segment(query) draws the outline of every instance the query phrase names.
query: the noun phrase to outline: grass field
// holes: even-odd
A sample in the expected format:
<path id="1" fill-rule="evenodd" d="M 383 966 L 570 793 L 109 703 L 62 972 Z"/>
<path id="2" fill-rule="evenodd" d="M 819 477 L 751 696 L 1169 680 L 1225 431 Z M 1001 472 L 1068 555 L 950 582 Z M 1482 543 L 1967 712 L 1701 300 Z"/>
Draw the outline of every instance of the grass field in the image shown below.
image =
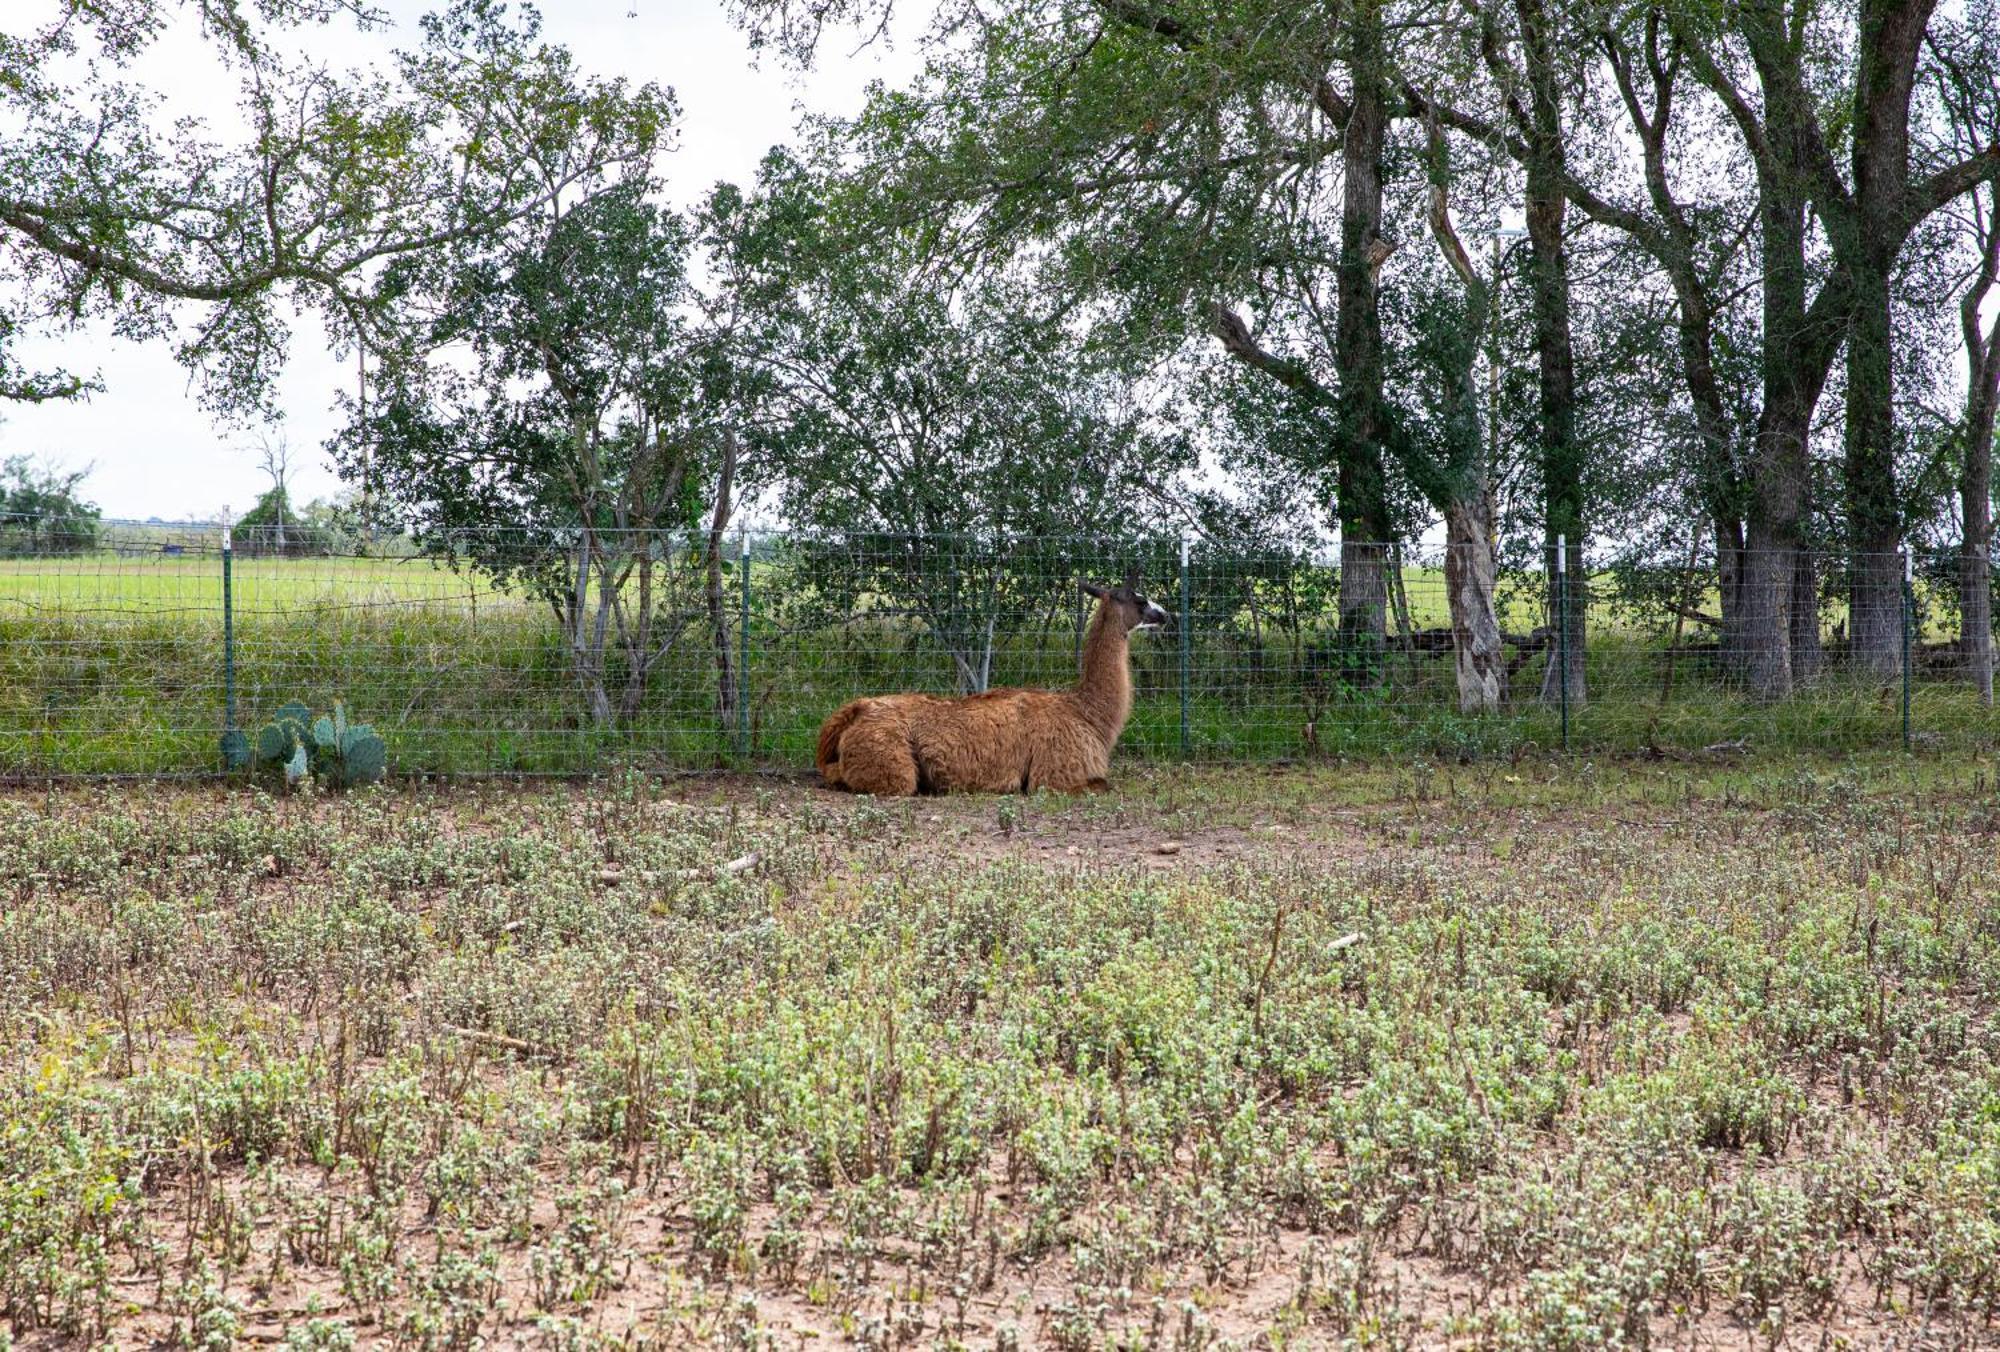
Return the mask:
<path id="1" fill-rule="evenodd" d="M 794 613 L 801 587 L 776 563 L 753 568 L 747 728 L 719 715 L 712 641 L 698 612 L 658 665 L 638 716 L 615 730 L 591 727 L 548 606 L 418 559 L 240 559 L 233 568 L 234 664 L 225 677 L 219 558 L 153 554 L 0 561 L 0 776 L 203 773 L 214 770 L 231 685 L 238 724 L 252 729 L 294 698 L 325 709 L 337 699 L 384 732 L 399 773 L 561 773 L 629 766 L 805 765 L 823 716 L 856 693 L 956 687 L 952 662 L 908 620 L 831 624 Z M 1179 636 L 1165 632 L 1134 645 L 1140 700 L 1123 749 L 1136 757 L 1212 761 L 1516 754 L 1559 744 L 1558 715 L 1534 701 L 1545 659 L 1531 656 L 1515 674 L 1513 707 L 1502 718 L 1459 718 L 1448 654 L 1392 654 L 1380 686 L 1343 689 L 1326 655 L 1328 615 L 1290 631 L 1248 611 L 1200 625 L 1190 637 L 1186 735 L 1183 739 Z M 1718 676 L 1711 649 L 1670 656 L 1666 639 L 1601 596 L 1591 615 L 1590 704 L 1572 717 L 1572 745 L 1601 752 L 1697 749 L 1722 742 L 1827 750 L 1900 745 L 1901 692 L 1895 683 L 1830 676 L 1779 706 L 1756 703 Z M 1915 682 L 1911 720 L 1917 746 L 1975 754 L 2000 742 L 2000 724 L 1963 683 L 1925 672 Z M 1075 678 L 1074 615 L 1002 637 L 995 654 L 995 684 L 1064 685 Z M 1445 622 L 1442 586 L 1436 570 L 1408 569 L 1412 625 L 1422 629 Z M 1534 579 L 1516 579 L 1503 592 L 1509 629 L 1524 633 L 1540 622 Z M 742 661 L 741 633 L 731 634 L 731 662 Z"/>
<path id="2" fill-rule="evenodd" d="M 409 787 L 284 800 L 229 787 L 78 787 L 0 797 L 0 1287 L 11 1344 L 477 1347 L 1978 1347 L 2000 1338 L 2000 787 L 1991 761 L 1885 759 L 1717 765 L 1523 761 L 1286 770 L 1124 769 L 1098 798 L 860 802 L 787 779 L 618 779 L 584 787 Z"/>

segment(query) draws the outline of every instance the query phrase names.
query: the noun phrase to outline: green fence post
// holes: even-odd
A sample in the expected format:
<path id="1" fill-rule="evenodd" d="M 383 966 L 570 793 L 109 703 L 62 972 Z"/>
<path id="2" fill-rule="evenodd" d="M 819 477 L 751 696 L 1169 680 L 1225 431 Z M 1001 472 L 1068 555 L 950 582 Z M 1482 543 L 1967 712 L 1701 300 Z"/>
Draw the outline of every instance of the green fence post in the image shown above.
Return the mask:
<path id="1" fill-rule="evenodd" d="M 247 740 L 237 726 L 233 618 L 233 546 L 231 525 L 226 513 L 222 525 L 221 560 L 223 627 L 224 727 L 220 743 L 224 771 L 242 769 L 250 760 L 250 750 Z"/>
<path id="2" fill-rule="evenodd" d="M 226 520 L 222 532 L 222 551 L 221 555 L 223 590 L 224 640 L 225 732 L 236 728 L 235 691 L 235 663 L 233 625 L 233 544 L 231 527 Z"/>
<path id="3" fill-rule="evenodd" d="M 1903 745 L 1906 752 L 1911 749 L 1911 672 L 1912 634 L 1914 619 L 1913 562 L 1907 546 L 1903 551 L 1903 576 L 1901 592 L 1902 648 L 1902 689 L 1901 712 Z"/>
<path id="4" fill-rule="evenodd" d="M 1567 659 L 1567 637 L 1568 583 L 1566 537 L 1559 533 L 1556 542 L 1557 659 L 1559 664 L 1557 675 L 1561 724 L 1561 748 L 1567 753 L 1570 747 L 1570 728 Z"/>
<path id="5" fill-rule="evenodd" d="M 1183 535 L 1180 542 L 1179 678 L 1180 745 L 1183 762 L 1191 759 L 1190 703 L 1191 635 L 1190 629 L 1191 601 L 1190 550 L 1188 539 Z"/>
<path id="6" fill-rule="evenodd" d="M 747 766 L 751 751 L 749 699 L 750 695 L 749 663 L 750 659 L 751 566 L 749 538 L 746 526 L 739 533 L 739 556 L 740 592 L 737 721 L 739 759 Z"/>

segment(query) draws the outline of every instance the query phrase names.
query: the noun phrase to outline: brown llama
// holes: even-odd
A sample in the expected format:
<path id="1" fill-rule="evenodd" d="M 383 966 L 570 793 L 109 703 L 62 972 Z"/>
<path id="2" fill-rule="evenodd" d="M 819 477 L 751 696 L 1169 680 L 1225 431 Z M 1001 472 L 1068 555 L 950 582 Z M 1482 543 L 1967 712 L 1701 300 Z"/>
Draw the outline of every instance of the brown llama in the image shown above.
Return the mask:
<path id="1" fill-rule="evenodd" d="M 1132 630 L 1159 627 L 1168 613 L 1139 593 L 1131 577 L 1115 589 L 1084 583 L 1083 590 L 1099 600 L 1084 642 L 1082 672 L 1073 690 L 1000 689 L 958 698 L 919 694 L 866 697 L 845 704 L 821 725 L 815 761 L 826 785 L 882 796 L 963 792 L 1029 792 L 1044 788 L 1067 793 L 1106 788 L 1111 752 L 1132 710 L 1129 639 Z"/>

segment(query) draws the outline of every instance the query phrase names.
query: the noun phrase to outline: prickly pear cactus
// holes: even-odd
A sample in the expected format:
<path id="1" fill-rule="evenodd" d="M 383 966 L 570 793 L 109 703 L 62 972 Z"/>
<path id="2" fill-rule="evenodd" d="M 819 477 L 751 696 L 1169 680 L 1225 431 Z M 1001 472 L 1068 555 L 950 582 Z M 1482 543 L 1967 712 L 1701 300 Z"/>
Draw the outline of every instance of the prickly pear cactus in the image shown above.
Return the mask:
<path id="1" fill-rule="evenodd" d="M 278 765 L 289 758 L 293 744 L 292 735 L 286 727 L 274 722 L 264 725 L 258 732 L 254 748 L 256 762 L 260 765 L 269 766 Z"/>
<path id="2" fill-rule="evenodd" d="M 344 780 L 349 785 L 370 783 L 380 779 L 386 771 L 386 743 L 368 724 L 347 727 L 341 746 Z"/>
<path id="3" fill-rule="evenodd" d="M 252 765 L 281 771 L 288 787 L 296 787 L 309 778 L 326 788 L 341 788 L 378 781 L 386 771 L 386 744 L 367 724 L 348 724 L 344 704 L 336 703 L 332 716 L 316 716 L 304 705 L 293 701 L 281 707 L 272 722 L 259 729 L 254 743 L 237 734 Z"/>

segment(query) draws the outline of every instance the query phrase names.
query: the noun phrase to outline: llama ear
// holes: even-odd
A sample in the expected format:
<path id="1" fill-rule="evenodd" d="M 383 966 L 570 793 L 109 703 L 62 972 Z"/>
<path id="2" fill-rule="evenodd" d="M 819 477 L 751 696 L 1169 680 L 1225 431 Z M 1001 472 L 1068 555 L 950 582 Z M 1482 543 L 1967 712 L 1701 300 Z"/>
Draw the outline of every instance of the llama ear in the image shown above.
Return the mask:
<path id="1" fill-rule="evenodd" d="M 1103 599 L 1107 595 L 1106 588 L 1084 580 L 1080 585 L 1082 592 L 1099 599 Z"/>
<path id="2" fill-rule="evenodd" d="M 1131 567 L 1127 572 L 1123 586 L 1127 592 L 1136 593 L 1138 590 L 1140 577 L 1138 567 Z"/>

